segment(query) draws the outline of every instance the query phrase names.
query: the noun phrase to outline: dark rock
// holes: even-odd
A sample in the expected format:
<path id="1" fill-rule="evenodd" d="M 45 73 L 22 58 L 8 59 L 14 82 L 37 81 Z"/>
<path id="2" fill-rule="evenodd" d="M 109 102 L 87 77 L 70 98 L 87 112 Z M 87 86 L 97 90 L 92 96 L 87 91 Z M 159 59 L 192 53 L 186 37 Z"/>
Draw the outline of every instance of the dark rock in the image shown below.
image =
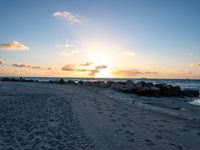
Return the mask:
<path id="1" fill-rule="evenodd" d="M 65 80 L 61 78 L 58 82 L 58 84 L 65 84 L 67 82 L 63 81 Z"/>
<path id="2" fill-rule="evenodd" d="M 85 82 L 81 80 L 80 82 L 79 80 L 77 84 L 80 85 L 84 85 Z"/>
<path id="3" fill-rule="evenodd" d="M 99 87 L 104 88 L 110 87 L 109 86 L 109 85 L 103 81 L 99 81 Z"/>
<path id="4" fill-rule="evenodd" d="M 160 89 L 157 87 L 154 86 L 150 87 L 140 87 L 142 88 L 135 90 L 137 91 L 134 91 L 135 94 L 141 96 L 146 96 L 150 97 L 154 96 L 155 97 L 159 97 L 160 95 Z"/>
<path id="5" fill-rule="evenodd" d="M 172 96 L 171 91 L 171 87 L 166 84 L 159 84 L 155 86 L 158 87 L 160 90 L 160 96 L 167 97 L 171 97 Z"/>
<path id="6" fill-rule="evenodd" d="M 20 77 L 19 80 L 20 81 L 22 82 L 26 80 L 22 77 Z"/>
<path id="7" fill-rule="evenodd" d="M 172 96 L 179 97 L 184 97 L 183 92 L 182 92 L 180 87 L 178 86 L 174 86 L 176 87 L 171 87 L 170 91 Z"/>
<path id="8" fill-rule="evenodd" d="M 131 80 L 127 80 L 129 81 L 126 81 L 124 87 L 123 86 L 122 92 L 127 93 L 133 93 L 134 89 L 135 91 L 136 86 Z"/>
<path id="9" fill-rule="evenodd" d="M 76 84 L 76 82 L 72 80 L 68 80 L 67 83 L 70 84 Z"/>
<path id="10" fill-rule="evenodd" d="M 111 88 L 112 88 L 117 91 L 123 91 L 124 89 L 124 83 L 118 82 L 117 83 L 113 83 L 111 86 Z"/>
<path id="11" fill-rule="evenodd" d="M 5 77 L 0 80 L 2 81 L 9 81 L 9 78 Z"/>
<path id="12" fill-rule="evenodd" d="M 183 90 L 183 95 L 189 97 L 199 97 L 200 94 L 198 90 L 194 90 L 186 89 L 187 90 Z"/>

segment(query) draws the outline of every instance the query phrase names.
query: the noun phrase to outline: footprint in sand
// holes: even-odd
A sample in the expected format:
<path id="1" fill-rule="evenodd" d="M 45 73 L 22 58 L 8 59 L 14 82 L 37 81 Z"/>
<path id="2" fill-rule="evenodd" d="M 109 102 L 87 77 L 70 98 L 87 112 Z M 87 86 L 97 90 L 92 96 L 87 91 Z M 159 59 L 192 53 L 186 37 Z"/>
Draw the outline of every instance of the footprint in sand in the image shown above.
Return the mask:
<path id="1" fill-rule="evenodd" d="M 184 149 L 180 146 L 172 143 L 168 143 L 171 145 L 175 147 L 180 150 L 182 150 Z"/>
<path id="2" fill-rule="evenodd" d="M 151 145 L 151 146 L 156 145 L 149 139 L 145 139 L 146 144 Z"/>
<path id="3" fill-rule="evenodd" d="M 155 135 L 155 138 L 158 139 L 162 139 L 162 136 L 158 135 Z"/>
<path id="4" fill-rule="evenodd" d="M 116 128 L 115 133 L 120 133 L 124 130 L 120 129 L 117 129 Z"/>
<path id="5" fill-rule="evenodd" d="M 135 141 L 133 136 L 136 135 L 134 133 L 129 131 L 130 130 L 127 130 L 124 132 L 129 143 L 130 142 L 134 142 Z"/>

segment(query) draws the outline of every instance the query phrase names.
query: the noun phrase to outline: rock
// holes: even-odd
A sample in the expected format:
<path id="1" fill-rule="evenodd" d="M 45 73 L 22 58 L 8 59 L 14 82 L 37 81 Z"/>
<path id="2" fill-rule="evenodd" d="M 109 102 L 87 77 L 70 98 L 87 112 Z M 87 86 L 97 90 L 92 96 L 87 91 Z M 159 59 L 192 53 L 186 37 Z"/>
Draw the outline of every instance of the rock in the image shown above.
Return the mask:
<path id="1" fill-rule="evenodd" d="M 109 81 L 105 83 L 108 85 L 106 86 L 110 87 L 116 82 L 113 81 Z"/>
<path id="2" fill-rule="evenodd" d="M 67 83 L 70 84 L 76 84 L 76 82 L 72 80 L 68 80 Z"/>
<path id="3" fill-rule="evenodd" d="M 85 82 L 81 80 L 80 82 L 79 80 L 77 84 L 80 85 L 84 85 Z"/>
<path id="4" fill-rule="evenodd" d="M 184 97 L 183 92 L 182 92 L 180 87 L 178 86 L 173 86 L 175 87 L 171 87 L 170 91 L 172 96 L 179 97 Z"/>
<path id="5" fill-rule="evenodd" d="M 127 80 L 129 81 L 126 81 L 124 86 L 122 90 L 122 92 L 127 93 L 133 93 L 134 90 L 136 86 L 131 80 Z"/>
<path id="6" fill-rule="evenodd" d="M 61 78 L 58 82 L 58 84 L 65 84 L 67 82 L 63 81 L 65 80 Z"/>
<path id="7" fill-rule="evenodd" d="M 117 91 L 123 91 L 124 87 L 124 83 L 118 82 L 117 83 L 113 83 L 111 86 L 111 88 L 112 88 Z"/>
<path id="8" fill-rule="evenodd" d="M 162 83 L 164 84 L 156 84 L 155 86 L 159 88 L 160 90 L 160 96 L 167 97 L 171 97 L 172 96 L 171 91 L 171 87 L 169 85 Z"/>
<path id="9" fill-rule="evenodd" d="M 187 90 L 183 90 L 183 95 L 189 97 L 199 97 L 200 94 L 198 90 L 194 90 L 186 89 Z"/>
<path id="10" fill-rule="evenodd" d="M 138 89 L 135 91 L 133 92 L 137 95 L 142 96 L 154 97 L 152 96 L 157 97 L 161 96 L 160 95 L 160 89 L 157 87 L 153 86 L 151 87 L 142 87 L 139 89 Z"/>
<path id="11" fill-rule="evenodd" d="M 99 81 L 99 87 L 104 88 L 110 87 L 107 85 L 109 84 L 107 84 L 103 81 Z"/>
<path id="12" fill-rule="evenodd" d="M 26 80 L 22 77 L 20 77 L 19 80 L 20 81 L 22 82 Z"/>
<path id="13" fill-rule="evenodd" d="M 2 81 L 9 81 L 9 78 L 5 77 L 0 80 Z"/>

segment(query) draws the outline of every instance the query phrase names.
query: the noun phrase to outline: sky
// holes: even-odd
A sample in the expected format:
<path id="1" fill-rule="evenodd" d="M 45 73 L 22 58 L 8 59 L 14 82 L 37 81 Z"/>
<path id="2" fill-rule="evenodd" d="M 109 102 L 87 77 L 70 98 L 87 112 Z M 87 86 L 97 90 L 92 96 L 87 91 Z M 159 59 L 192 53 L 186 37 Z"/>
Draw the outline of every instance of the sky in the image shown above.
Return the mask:
<path id="1" fill-rule="evenodd" d="M 196 79 L 200 79 L 200 0 L 108 0 L 41 0 L 0 0 L 0 76 L 15 76 L 58 77 L 84 77 L 143 78 L 179 78 L 183 79 L 187 78 Z"/>

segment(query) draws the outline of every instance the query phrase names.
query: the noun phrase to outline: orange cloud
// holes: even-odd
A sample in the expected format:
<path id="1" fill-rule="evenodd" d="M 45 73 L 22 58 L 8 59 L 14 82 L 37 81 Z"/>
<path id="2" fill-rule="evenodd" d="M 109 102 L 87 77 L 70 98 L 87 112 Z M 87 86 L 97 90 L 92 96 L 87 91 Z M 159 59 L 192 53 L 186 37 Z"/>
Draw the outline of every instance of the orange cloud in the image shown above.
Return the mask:
<path id="1" fill-rule="evenodd" d="M 192 66 L 190 67 L 200 67 L 200 63 L 194 63 L 190 65 Z"/>
<path id="2" fill-rule="evenodd" d="M 105 65 L 96 66 L 94 69 L 83 69 L 85 68 L 78 69 L 77 70 L 76 65 L 72 64 L 67 64 L 69 65 L 66 65 L 60 69 L 63 71 L 67 71 L 82 72 L 88 72 L 88 75 L 91 76 L 95 76 L 97 72 L 98 73 L 99 73 L 101 69 L 105 69 L 108 67 Z M 91 64 L 89 63 L 85 63 L 87 64 L 83 64 L 80 66 L 86 66 Z"/>
<path id="3" fill-rule="evenodd" d="M 155 75 L 159 73 L 155 72 L 145 72 L 139 71 L 136 69 L 129 69 L 127 70 L 113 70 L 112 73 L 114 76 L 123 77 L 139 77 L 145 75 Z"/>
<path id="4" fill-rule="evenodd" d="M 76 71 L 76 65 L 72 64 L 67 64 L 69 65 L 66 65 L 60 69 L 63 71 Z"/>
<path id="5" fill-rule="evenodd" d="M 6 62 L 4 60 L 0 59 L 0 64 L 4 64 Z"/>
<path id="6" fill-rule="evenodd" d="M 9 51 L 22 51 L 29 50 L 29 47 L 17 41 L 12 41 L 12 42 L 4 44 L 0 44 L 0 50 Z"/>

